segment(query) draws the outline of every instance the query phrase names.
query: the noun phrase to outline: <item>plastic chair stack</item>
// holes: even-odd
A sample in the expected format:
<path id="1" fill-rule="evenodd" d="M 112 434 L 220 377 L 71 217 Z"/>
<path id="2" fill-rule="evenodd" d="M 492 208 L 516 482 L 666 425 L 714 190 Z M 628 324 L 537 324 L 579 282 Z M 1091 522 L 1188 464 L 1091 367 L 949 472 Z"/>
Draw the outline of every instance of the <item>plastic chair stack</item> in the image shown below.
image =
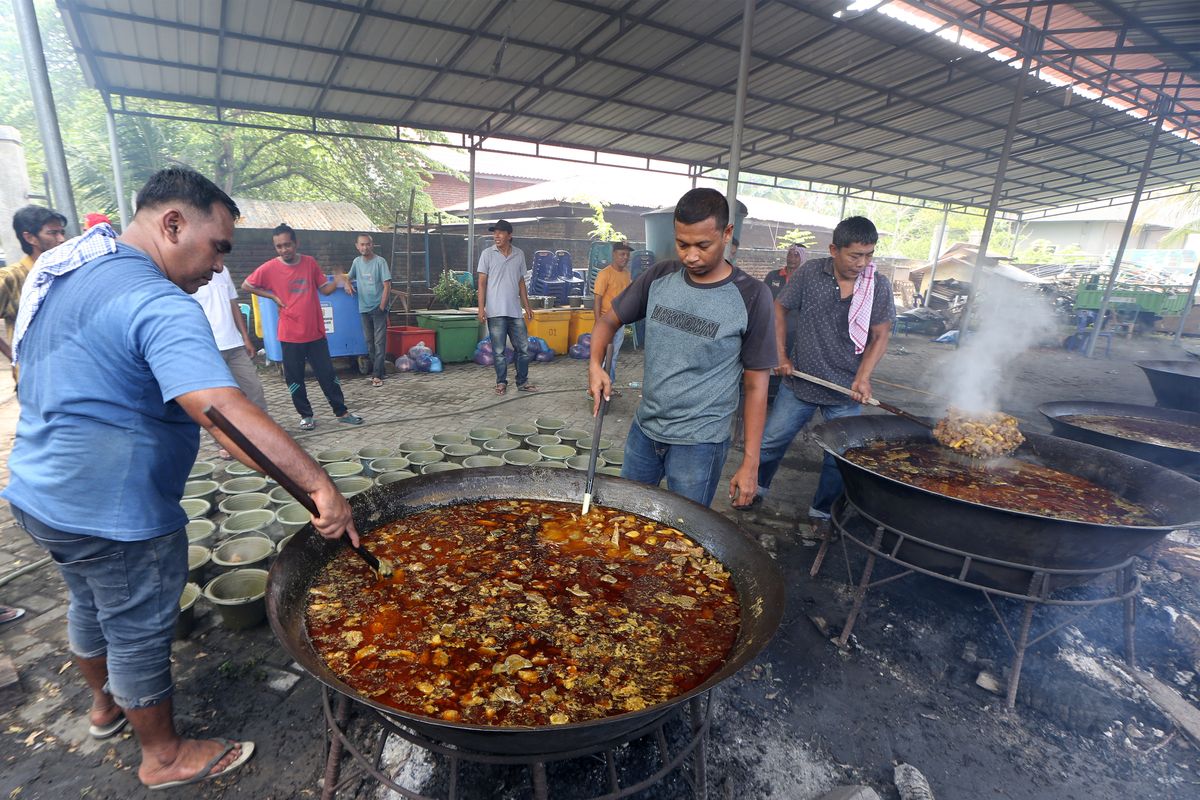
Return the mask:
<path id="1" fill-rule="evenodd" d="M 584 295 L 585 281 L 574 276 L 571 252 L 564 250 L 558 250 L 555 254 L 557 261 L 557 266 L 555 272 L 555 278 L 566 282 L 566 296 L 579 296 Z M 563 304 L 567 303 L 564 297 Z"/>
<path id="2" fill-rule="evenodd" d="M 636 280 L 639 275 L 655 263 L 655 255 L 653 251 L 647 250 L 635 250 L 630 256 L 630 271 L 632 280 Z M 645 320 L 634 323 L 634 330 L 633 343 L 635 348 L 642 348 L 645 337 Z"/>
<path id="3" fill-rule="evenodd" d="M 531 295 L 549 296 L 555 298 L 557 305 L 566 305 L 570 283 L 558 276 L 559 264 L 559 259 L 556 253 L 544 250 L 534 252 L 532 275 L 529 290 Z"/>

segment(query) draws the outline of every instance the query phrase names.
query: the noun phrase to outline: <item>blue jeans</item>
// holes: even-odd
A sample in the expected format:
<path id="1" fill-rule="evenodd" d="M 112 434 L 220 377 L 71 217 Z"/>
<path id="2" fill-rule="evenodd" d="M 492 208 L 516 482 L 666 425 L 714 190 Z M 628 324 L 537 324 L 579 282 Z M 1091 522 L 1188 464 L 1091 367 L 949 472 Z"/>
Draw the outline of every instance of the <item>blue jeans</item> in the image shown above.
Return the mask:
<path id="1" fill-rule="evenodd" d="M 68 633 L 71 652 L 84 659 L 107 656 L 108 682 L 105 688 L 122 708 L 145 708 L 167 699 L 173 692 L 170 657 L 180 598 L 188 575 L 187 537 L 184 529 L 146 541 L 121 542 L 55 530 L 14 506 L 10 510 L 18 524 L 53 557 L 69 589 Z"/>
<path id="2" fill-rule="evenodd" d="M 387 340 L 388 312 L 377 307 L 367 312 L 360 312 L 360 316 L 365 340 L 368 347 L 368 359 L 371 365 L 371 374 L 376 378 L 381 379 L 385 378 L 385 364 Z"/>
<path id="3" fill-rule="evenodd" d="M 614 334 L 612 341 L 612 359 L 609 368 L 609 375 L 615 389 L 616 362 L 625 336 L 625 326 L 621 325 L 617 329 Z"/>
<path id="4" fill-rule="evenodd" d="M 808 424 L 816 411 L 820 409 L 824 420 L 860 415 L 863 407 L 856 402 L 832 405 L 825 405 L 810 403 L 797 398 L 788 383 L 784 381 L 772 406 L 763 432 L 758 479 L 758 494 L 765 495 L 785 453 L 797 434 Z M 826 452 L 823 461 L 818 486 L 809 510 L 809 516 L 827 517 L 834 502 L 843 490 L 843 483 L 835 459 Z"/>
<path id="5" fill-rule="evenodd" d="M 710 505 L 715 493 L 730 444 L 728 439 L 719 443 L 704 443 L 684 445 L 659 443 L 645 435 L 635 421 L 631 426 L 625 445 L 621 477 L 657 487 L 665 474 L 668 490 L 706 506 Z"/>
<path id="6" fill-rule="evenodd" d="M 516 355 L 517 364 L 516 371 L 516 382 L 518 387 L 524 385 L 528 379 L 528 370 L 531 359 L 529 354 L 527 329 L 524 317 L 501 317 L 489 317 L 487 321 L 490 341 L 492 346 L 497 383 L 507 385 L 507 360 L 504 354 L 506 339 L 511 341 Z"/>

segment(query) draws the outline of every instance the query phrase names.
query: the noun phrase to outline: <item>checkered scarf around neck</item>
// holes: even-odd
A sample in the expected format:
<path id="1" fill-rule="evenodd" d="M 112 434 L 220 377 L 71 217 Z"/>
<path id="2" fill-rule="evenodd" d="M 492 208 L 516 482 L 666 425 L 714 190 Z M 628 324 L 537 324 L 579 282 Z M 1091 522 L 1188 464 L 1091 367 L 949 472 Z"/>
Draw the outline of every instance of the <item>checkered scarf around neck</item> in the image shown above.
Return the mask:
<path id="1" fill-rule="evenodd" d="M 872 312 L 873 290 L 875 279 L 876 265 L 871 261 L 856 279 L 849 312 L 849 334 L 854 344 L 855 354 L 859 355 L 864 351 L 868 340 L 870 321 Z"/>
<path id="2" fill-rule="evenodd" d="M 55 279 L 76 270 L 101 257 L 115 253 L 117 249 L 117 235 L 110 225 L 101 223 L 90 228 L 87 232 L 48 251 L 39 258 L 23 287 L 12 342 L 13 363 L 18 363 L 20 344 L 41 305 L 50 291 Z"/>

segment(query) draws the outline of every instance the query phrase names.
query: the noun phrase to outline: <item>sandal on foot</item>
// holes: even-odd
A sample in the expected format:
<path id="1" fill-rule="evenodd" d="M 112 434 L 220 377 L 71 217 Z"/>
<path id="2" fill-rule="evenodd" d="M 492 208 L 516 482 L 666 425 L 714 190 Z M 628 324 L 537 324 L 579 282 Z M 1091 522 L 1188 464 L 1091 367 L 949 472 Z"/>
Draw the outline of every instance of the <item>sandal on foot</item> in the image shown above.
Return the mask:
<path id="1" fill-rule="evenodd" d="M 534 392 L 538 391 L 538 386 L 531 384 L 527 383 L 517 387 L 518 391 L 525 392 Z"/>
<path id="2" fill-rule="evenodd" d="M 344 415 L 337 418 L 339 422 L 352 425 L 359 425 L 363 423 L 363 419 L 360 417 L 348 412 Z"/>
<path id="3" fill-rule="evenodd" d="M 298 427 L 302 430 L 313 430 L 316 426 L 315 420 L 311 417 L 302 417 Z"/>
<path id="4" fill-rule="evenodd" d="M 16 607 L 0 606 L 0 624 L 12 622 L 22 617 L 26 613 L 25 609 Z"/>
<path id="5" fill-rule="evenodd" d="M 106 725 L 99 725 L 91 724 L 88 730 L 89 734 L 93 739 L 100 740 L 104 740 L 114 736 L 125 728 L 128 723 L 127 718 L 122 711 L 114 720 Z"/>
<path id="6" fill-rule="evenodd" d="M 250 741 L 240 742 L 241 752 L 237 759 L 218 772 L 212 772 L 216 765 L 240 743 L 235 741 L 226 739 L 218 739 L 224 746 L 223 750 L 215 756 L 194 775 L 190 778 L 156 784 L 146 785 L 149 790 L 158 790 L 199 783 L 208 780 L 225 776 L 236 770 L 246 763 L 254 753 L 255 747 L 254 743 Z"/>
<path id="7" fill-rule="evenodd" d="M 501 396 L 505 395 L 507 388 L 507 384 L 501 383 L 495 385 L 495 394 Z"/>
<path id="8" fill-rule="evenodd" d="M 382 379 L 376 377 L 371 379 L 371 385 L 375 388 L 382 387 L 383 383 Z"/>

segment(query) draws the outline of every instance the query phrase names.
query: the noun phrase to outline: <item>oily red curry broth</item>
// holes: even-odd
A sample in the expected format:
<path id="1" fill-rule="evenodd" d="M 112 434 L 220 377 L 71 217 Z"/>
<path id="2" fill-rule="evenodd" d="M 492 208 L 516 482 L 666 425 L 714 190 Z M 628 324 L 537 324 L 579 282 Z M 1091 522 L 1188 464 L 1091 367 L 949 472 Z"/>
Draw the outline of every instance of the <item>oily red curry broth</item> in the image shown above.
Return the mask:
<path id="1" fill-rule="evenodd" d="M 930 442 L 893 442 L 879 441 L 846 450 L 843 455 L 847 460 L 886 477 L 954 498 L 1015 511 L 1062 519 L 1113 525 L 1157 525 L 1157 521 L 1148 510 L 1118 496 L 1109 490 L 1077 476 L 1016 458 L 971 464 L 947 454 L 938 444 Z"/>
<path id="2" fill-rule="evenodd" d="M 305 622 L 314 649 L 341 680 L 374 701 L 404 711 L 455 722 L 503 726 L 536 726 L 579 722 L 641 709 L 660 703 L 700 685 L 724 663 L 738 635 L 740 611 L 734 586 L 722 565 L 679 531 L 627 512 L 597 507 L 581 521 L 577 504 L 507 499 L 444 507 L 412 515 L 372 532 L 371 550 L 396 564 L 395 578 L 383 582 L 352 553 L 341 552 L 322 569 L 309 593 Z"/>

